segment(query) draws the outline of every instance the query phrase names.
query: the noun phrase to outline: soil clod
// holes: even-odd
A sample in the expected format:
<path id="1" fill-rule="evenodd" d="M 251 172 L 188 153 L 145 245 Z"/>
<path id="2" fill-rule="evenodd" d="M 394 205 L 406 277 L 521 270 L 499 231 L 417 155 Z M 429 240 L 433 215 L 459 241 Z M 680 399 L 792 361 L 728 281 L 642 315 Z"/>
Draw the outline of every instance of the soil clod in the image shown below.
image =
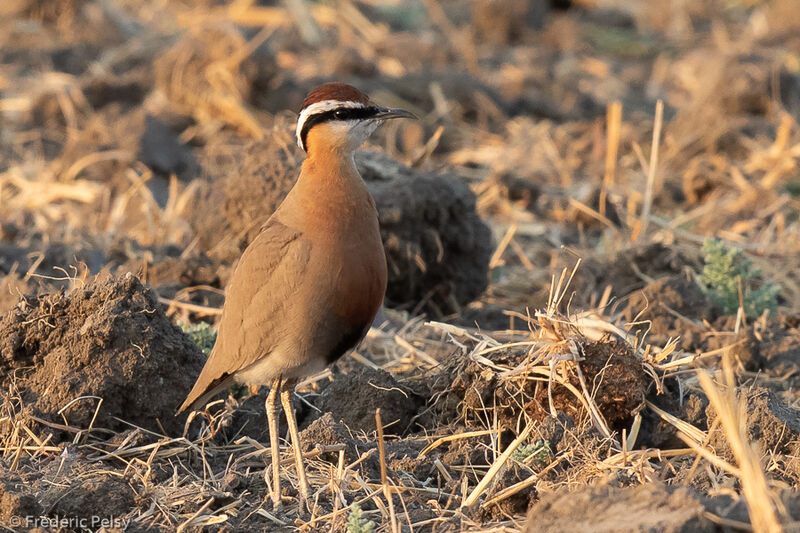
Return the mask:
<path id="1" fill-rule="evenodd" d="M 385 434 L 403 435 L 413 428 L 413 420 L 422 405 L 422 399 L 409 389 L 401 384 L 388 372 L 359 367 L 352 373 L 338 375 L 314 400 L 315 406 L 323 413 L 331 413 L 334 421 L 340 421 L 353 432 L 363 432 L 370 434 L 376 431 L 375 422 L 375 410 L 381 407 L 381 416 Z"/>
<path id="2" fill-rule="evenodd" d="M 0 353 L 2 357 L 2 380 L 5 388 L 12 386 L 18 389 L 30 414 L 55 424 L 66 424 L 77 430 L 92 426 L 118 430 L 128 427 L 123 421 L 160 433 L 164 431 L 173 436 L 181 433 L 183 420 L 174 418 L 174 411 L 190 388 L 202 365 L 202 353 L 183 333 L 166 318 L 152 293 L 133 276 L 128 275 L 118 279 L 101 277 L 84 287 L 28 299 L 25 304 L 10 311 L 0 320 Z"/>

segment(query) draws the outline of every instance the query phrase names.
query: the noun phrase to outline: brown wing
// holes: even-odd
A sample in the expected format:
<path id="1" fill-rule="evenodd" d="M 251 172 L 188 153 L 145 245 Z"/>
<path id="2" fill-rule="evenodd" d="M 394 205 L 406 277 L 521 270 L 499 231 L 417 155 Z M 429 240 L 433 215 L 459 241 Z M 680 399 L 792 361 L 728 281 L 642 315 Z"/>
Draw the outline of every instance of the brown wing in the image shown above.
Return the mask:
<path id="1" fill-rule="evenodd" d="M 215 345 L 191 392 L 179 409 L 179 413 L 190 407 L 195 408 L 232 384 L 234 374 L 269 354 L 274 346 L 278 345 L 288 333 L 286 329 L 286 312 L 298 284 L 307 268 L 310 252 L 310 243 L 303 238 L 301 233 L 286 226 L 276 220 L 270 219 L 256 238 L 245 250 L 226 288 L 226 299 Z"/>

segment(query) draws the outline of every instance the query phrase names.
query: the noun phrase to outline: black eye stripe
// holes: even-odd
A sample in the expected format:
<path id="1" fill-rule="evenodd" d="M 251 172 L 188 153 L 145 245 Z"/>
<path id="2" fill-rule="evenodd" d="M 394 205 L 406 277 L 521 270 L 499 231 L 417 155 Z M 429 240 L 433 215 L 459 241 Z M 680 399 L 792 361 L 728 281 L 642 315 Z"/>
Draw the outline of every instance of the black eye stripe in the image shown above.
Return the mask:
<path id="1" fill-rule="evenodd" d="M 374 106 L 365 107 L 349 108 L 345 107 L 337 108 L 324 112 L 311 115 L 304 122 L 301 132 L 300 137 L 303 147 L 307 150 L 306 142 L 306 138 L 312 127 L 318 124 L 334 120 L 353 120 L 369 118 L 375 115 L 379 112 L 379 108 Z"/>

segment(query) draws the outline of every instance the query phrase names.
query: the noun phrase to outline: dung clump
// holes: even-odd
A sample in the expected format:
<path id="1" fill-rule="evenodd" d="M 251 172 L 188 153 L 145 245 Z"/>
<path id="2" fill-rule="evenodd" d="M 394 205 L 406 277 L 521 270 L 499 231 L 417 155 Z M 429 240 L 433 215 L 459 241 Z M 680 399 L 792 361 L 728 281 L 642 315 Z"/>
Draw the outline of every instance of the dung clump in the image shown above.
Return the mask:
<path id="1" fill-rule="evenodd" d="M 79 429 L 102 427 L 117 430 L 127 427 L 120 419 L 154 431 L 177 435 L 182 431 L 183 420 L 174 418 L 175 410 L 190 389 L 203 364 L 203 357 L 198 348 L 165 316 L 152 292 L 146 288 L 131 274 L 118 279 L 100 276 L 85 287 L 27 299 L 0 319 L 0 380 L 6 390 L 13 384 L 20 393 L 25 410 L 38 418 Z"/>
<path id="2" fill-rule="evenodd" d="M 446 400 L 434 406 L 442 419 L 457 418 L 466 422 L 487 423 L 487 416 L 496 416 L 498 428 L 515 432 L 519 427 L 519 418 L 523 411 L 535 421 L 549 420 L 552 410 L 578 420 L 586 416 L 585 397 L 579 398 L 575 395 L 584 387 L 611 429 L 628 426 L 637 409 L 644 404 L 646 382 L 642 362 L 625 342 L 614 338 L 604 338 L 598 341 L 576 340 L 575 344 L 579 355 L 578 359 L 565 359 L 556 365 L 552 381 L 548 387 L 549 366 L 547 362 L 535 364 L 525 363 L 526 353 L 504 353 L 500 351 L 486 355 L 497 366 L 493 368 L 473 360 L 443 369 L 443 375 L 432 388 L 441 395 L 442 386 L 447 388 Z M 503 377 L 495 370 L 500 367 L 515 368 L 511 376 Z"/>

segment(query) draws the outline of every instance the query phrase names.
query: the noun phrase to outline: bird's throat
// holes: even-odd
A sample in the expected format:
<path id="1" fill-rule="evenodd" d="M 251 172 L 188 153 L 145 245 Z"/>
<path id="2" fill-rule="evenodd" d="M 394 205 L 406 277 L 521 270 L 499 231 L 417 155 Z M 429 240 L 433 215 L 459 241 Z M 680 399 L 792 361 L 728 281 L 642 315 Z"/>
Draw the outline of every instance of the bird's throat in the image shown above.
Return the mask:
<path id="1" fill-rule="evenodd" d="M 346 156 L 334 153 L 318 153 L 303 162 L 299 178 L 287 197 L 276 213 L 283 222 L 301 231 L 315 233 L 334 233 L 348 230 L 351 225 L 365 223 L 361 219 L 366 216 L 376 217 L 374 205 L 364 182 L 357 170 L 351 153 Z"/>

